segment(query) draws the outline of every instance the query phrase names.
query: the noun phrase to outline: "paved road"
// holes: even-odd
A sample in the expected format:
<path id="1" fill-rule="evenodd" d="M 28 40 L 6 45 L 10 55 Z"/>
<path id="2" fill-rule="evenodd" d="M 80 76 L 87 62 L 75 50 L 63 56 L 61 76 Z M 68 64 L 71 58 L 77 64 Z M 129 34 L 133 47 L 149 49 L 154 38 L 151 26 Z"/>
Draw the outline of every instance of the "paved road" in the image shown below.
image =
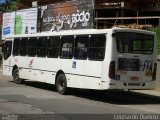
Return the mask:
<path id="1" fill-rule="evenodd" d="M 63 96 L 55 92 L 54 86 L 46 84 L 36 82 L 28 81 L 21 85 L 13 83 L 12 78 L 3 76 L 1 71 L 0 74 L 0 113 L 5 114 L 26 114 L 21 118 L 27 118 L 32 116 L 27 114 L 31 114 L 38 115 L 42 119 L 47 116 L 45 114 L 49 115 L 56 120 L 75 119 L 84 119 L 77 115 L 84 114 L 92 114 L 91 116 L 95 118 L 98 114 L 139 114 L 146 113 L 144 114 L 156 113 L 160 114 L 160 97 L 151 96 L 133 92 L 112 91 L 108 91 L 104 94 L 92 91 L 73 89 L 72 90 L 69 95 Z M 40 114 L 43 115 L 45 116 L 40 116 Z M 4 117 L 6 116 L 1 116 Z"/>

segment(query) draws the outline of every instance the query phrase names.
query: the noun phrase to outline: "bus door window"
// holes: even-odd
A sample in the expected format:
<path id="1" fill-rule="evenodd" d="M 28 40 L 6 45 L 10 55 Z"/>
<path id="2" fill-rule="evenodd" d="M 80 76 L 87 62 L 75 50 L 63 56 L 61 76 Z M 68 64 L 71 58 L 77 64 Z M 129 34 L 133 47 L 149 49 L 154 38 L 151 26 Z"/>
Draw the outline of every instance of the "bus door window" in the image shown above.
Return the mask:
<path id="1" fill-rule="evenodd" d="M 106 35 L 104 34 L 100 34 L 102 35 L 91 35 L 90 39 L 89 54 L 89 59 L 92 60 L 100 60 L 100 61 L 104 59 L 105 51 L 106 37 Z"/>
<path id="2" fill-rule="evenodd" d="M 12 46 L 12 41 L 6 41 L 4 45 L 4 59 L 6 60 L 11 56 Z"/>
<path id="3" fill-rule="evenodd" d="M 71 59 L 73 56 L 73 52 L 74 40 L 74 36 L 63 36 L 61 39 L 61 57 L 64 58 Z"/>
<path id="4" fill-rule="evenodd" d="M 14 39 L 13 50 L 13 54 L 14 56 L 18 56 L 19 55 L 20 47 L 20 38 L 16 38 Z"/>

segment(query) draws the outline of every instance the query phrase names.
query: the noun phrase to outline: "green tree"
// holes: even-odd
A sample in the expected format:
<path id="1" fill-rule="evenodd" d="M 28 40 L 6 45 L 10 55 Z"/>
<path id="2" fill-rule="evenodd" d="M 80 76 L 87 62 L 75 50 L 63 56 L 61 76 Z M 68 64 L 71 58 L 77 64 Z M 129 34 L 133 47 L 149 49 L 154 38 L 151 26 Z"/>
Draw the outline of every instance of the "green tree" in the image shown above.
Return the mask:
<path id="1" fill-rule="evenodd" d="M 160 27 L 155 27 L 157 28 L 151 28 L 150 31 L 152 31 L 156 33 L 157 34 L 157 38 L 158 48 L 158 52 L 160 55 Z"/>
<path id="2" fill-rule="evenodd" d="M 17 7 L 17 2 L 18 4 L 19 0 L 15 0 L 11 2 L 5 4 L 0 7 L 0 12 L 2 13 L 6 12 L 10 12 L 15 11 Z"/>

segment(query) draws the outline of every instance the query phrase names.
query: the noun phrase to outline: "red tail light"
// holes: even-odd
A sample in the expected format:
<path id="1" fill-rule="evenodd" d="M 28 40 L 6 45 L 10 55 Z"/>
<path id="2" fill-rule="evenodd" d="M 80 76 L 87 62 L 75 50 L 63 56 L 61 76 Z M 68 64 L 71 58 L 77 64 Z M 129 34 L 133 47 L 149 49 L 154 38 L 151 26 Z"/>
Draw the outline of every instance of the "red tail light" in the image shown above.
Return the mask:
<path id="1" fill-rule="evenodd" d="M 113 61 L 110 63 L 109 70 L 109 75 L 108 75 L 111 79 L 115 79 L 115 61 Z"/>
<path id="2" fill-rule="evenodd" d="M 157 63 L 154 64 L 154 69 L 152 77 L 152 81 L 155 81 L 156 79 L 156 75 L 157 67 Z"/>

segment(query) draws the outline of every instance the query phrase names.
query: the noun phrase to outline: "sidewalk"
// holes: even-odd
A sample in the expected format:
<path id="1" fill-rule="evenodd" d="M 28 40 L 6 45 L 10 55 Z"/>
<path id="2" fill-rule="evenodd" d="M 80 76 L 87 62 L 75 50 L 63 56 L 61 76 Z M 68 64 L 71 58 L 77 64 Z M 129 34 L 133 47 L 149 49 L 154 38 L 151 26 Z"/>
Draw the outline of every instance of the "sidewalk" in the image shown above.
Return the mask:
<path id="1" fill-rule="evenodd" d="M 147 95 L 149 95 L 153 97 L 158 97 L 160 100 L 160 89 L 155 89 L 157 90 L 130 90 L 133 92 L 142 94 Z"/>
<path id="2" fill-rule="evenodd" d="M 160 61 L 160 55 L 157 56 L 158 61 Z"/>

